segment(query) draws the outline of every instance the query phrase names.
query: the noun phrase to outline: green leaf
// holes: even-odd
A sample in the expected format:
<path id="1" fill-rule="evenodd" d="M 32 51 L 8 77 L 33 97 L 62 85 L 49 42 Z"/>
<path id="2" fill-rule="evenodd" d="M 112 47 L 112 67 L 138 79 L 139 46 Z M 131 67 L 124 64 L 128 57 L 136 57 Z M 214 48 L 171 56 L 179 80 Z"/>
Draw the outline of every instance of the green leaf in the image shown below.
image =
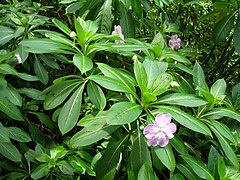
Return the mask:
<path id="1" fill-rule="evenodd" d="M 215 178 L 219 176 L 217 176 L 218 168 L 218 159 L 220 156 L 217 150 L 212 146 L 211 147 L 211 148 L 209 152 L 208 158 L 208 162 L 207 166 L 208 170 L 212 173 L 213 177 L 215 177 Z"/>
<path id="2" fill-rule="evenodd" d="M 234 28 L 233 39 L 234 47 L 237 53 L 240 55 L 240 17 L 238 14 L 238 18 Z"/>
<path id="3" fill-rule="evenodd" d="M 100 113 L 98 114 L 100 115 L 95 116 L 95 118 L 90 119 L 90 122 L 87 122 L 86 126 L 72 137 L 69 142 L 70 146 L 76 147 L 87 146 L 96 142 L 109 135 L 117 129 L 120 127 L 118 126 L 113 126 L 106 124 L 106 114 Z M 80 120 L 79 125 L 81 122 Z"/>
<path id="4" fill-rule="evenodd" d="M 226 170 L 226 166 L 224 161 L 222 157 L 219 157 L 218 160 L 218 172 L 220 179 L 224 179 L 226 176 L 227 175 Z"/>
<path id="5" fill-rule="evenodd" d="M 72 30 L 65 25 L 65 24 L 60 21 L 56 19 L 52 19 L 52 21 L 56 26 L 57 27 L 63 32 L 67 35 L 70 36 L 71 31 Z"/>
<path id="6" fill-rule="evenodd" d="M 21 108 L 22 104 L 22 98 L 18 91 L 12 86 L 9 84 L 8 84 L 7 88 L 5 90 L 5 94 L 9 101 L 15 105 L 18 106 L 20 106 Z"/>
<path id="7" fill-rule="evenodd" d="M 76 54 L 75 56 L 74 54 L 73 61 L 74 65 L 79 69 L 82 74 L 92 69 L 93 68 L 93 64 L 91 59 L 86 56 L 84 56 L 80 54 Z"/>
<path id="8" fill-rule="evenodd" d="M 130 166 L 136 178 L 137 176 L 139 171 L 142 166 L 146 163 L 151 164 L 151 158 L 150 153 L 147 146 L 146 142 L 144 140 L 144 136 L 143 138 L 142 133 L 138 128 L 137 132 L 136 137 L 135 137 L 133 142 L 132 149 L 130 156 Z"/>
<path id="9" fill-rule="evenodd" d="M 35 56 L 34 65 L 33 64 L 34 70 L 36 75 L 42 83 L 46 85 L 47 84 L 49 79 L 48 74 L 48 73 L 40 61 L 37 56 Z"/>
<path id="10" fill-rule="evenodd" d="M 0 46 L 2 46 L 11 40 L 14 36 L 14 30 L 8 27 L 4 26 L 0 26 Z"/>
<path id="11" fill-rule="evenodd" d="M 129 38 L 130 37 L 134 38 L 135 36 L 135 28 L 134 21 L 132 15 L 131 10 L 129 10 L 123 6 L 120 6 L 121 17 L 120 18 L 120 25 L 121 27 L 125 38 Z"/>
<path id="12" fill-rule="evenodd" d="M 15 162 L 21 162 L 21 155 L 17 148 L 11 143 L 7 142 L 0 142 L 0 153 L 8 159 Z"/>
<path id="13" fill-rule="evenodd" d="M 106 99 L 104 94 L 101 88 L 97 85 L 91 81 L 90 81 L 87 86 L 87 91 L 89 98 L 94 105 L 100 110 L 103 110 L 105 108 L 106 104 Z"/>
<path id="14" fill-rule="evenodd" d="M 29 55 L 30 54 L 26 51 L 24 46 L 20 45 L 19 45 L 16 50 L 19 54 L 21 58 L 23 64 L 25 61 L 26 61 Z"/>
<path id="15" fill-rule="evenodd" d="M 62 134 L 64 134 L 70 131 L 76 124 L 78 120 L 81 108 L 82 100 L 82 95 L 85 84 L 82 84 L 75 92 L 66 103 L 65 103 L 60 112 L 58 120 L 58 125 L 60 130 Z"/>
<path id="16" fill-rule="evenodd" d="M 147 92 L 148 79 L 146 71 L 142 63 L 141 63 L 137 60 L 135 60 L 134 65 L 134 74 L 139 87 L 141 90 L 142 95 L 143 93 Z"/>
<path id="17" fill-rule="evenodd" d="M 222 148 L 227 157 L 235 167 L 239 167 L 239 163 L 236 155 L 231 147 L 224 137 L 222 135 L 214 126 L 210 125 L 209 126 L 210 128 L 216 136 L 221 145 Z"/>
<path id="18" fill-rule="evenodd" d="M 62 161 L 58 161 L 57 164 L 57 165 L 63 174 L 72 175 L 74 175 L 74 170 L 75 170 L 68 161 L 64 160 L 60 160 Z"/>
<path id="19" fill-rule="evenodd" d="M 176 168 L 180 170 L 183 175 L 188 179 L 191 180 L 189 179 L 194 180 L 198 180 L 200 179 L 196 177 L 198 176 L 193 172 L 192 168 L 189 168 L 191 167 L 187 165 L 189 164 L 179 163 L 177 165 L 176 163 Z"/>
<path id="20" fill-rule="evenodd" d="M 39 59 L 42 59 L 45 64 L 50 67 L 57 70 L 61 70 L 61 68 L 55 60 L 53 58 L 55 57 L 49 56 L 46 54 L 42 54 L 38 56 L 41 58 Z"/>
<path id="21" fill-rule="evenodd" d="M 50 86 L 50 93 L 48 93 L 45 99 L 44 104 L 44 109 L 49 110 L 54 108 L 58 106 L 68 97 L 71 92 L 79 86 L 82 81 L 74 79 L 75 80 L 67 80 L 54 85 Z"/>
<path id="22" fill-rule="evenodd" d="M 99 31 L 100 33 L 109 34 L 111 33 L 112 25 L 112 0 L 106 0 L 101 7 L 96 18 L 96 21 L 98 25 L 99 29 Z"/>
<path id="23" fill-rule="evenodd" d="M 196 107 L 204 105 L 206 105 L 208 102 L 196 96 L 191 94 L 179 93 L 172 93 L 174 94 L 169 94 L 165 96 L 162 97 L 155 102 L 153 103 L 156 104 L 162 104 L 177 105 L 189 107 Z"/>
<path id="24" fill-rule="evenodd" d="M 227 86 L 225 81 L 223 80 L 225 79 L 220 79 L 216 81 L 211 87 L 210 92 L 214 97 L 215 98 L 219 100 L 223 100 L 225 96 L 226 88 Z"/>
<path id="25" fill-rule="evenodd" d="M 175 120 L 184 126 L 194 131 L 210 136 L 212 136 L 210 131 L 209 129 L 203 122 L 196 118 L 181 110 L 177 108 L 168 106 L 159 106 L 158 108 L 159 112 L 168 113 L 170 113 Z"/>
<path id="26" fill-rule="evenodd" d="M 39 179 L 45 176 L 47 176 L 48 172 L 49 174 L 50 167 L 48 163 L 45 163 L 40 165 L 36 168 L 35 168 L 33 172 L 31 172 L 31 178 L 33 178 L 35 180 L 35 179 Z"/>
<path id="27" fill-rule="evenodd" d="M 189 60 L 186 58 L 180 55 L 178 55 L 180 54 L 176 52 L 171 50 L 164 49 L 161 54 L 161 58 L 169 58 L 173 59 L 178 62 L 186 64 L 191 64 Z"/>
<path id="28" fill-rule="evenodd" d="M 28 113 L 35 115 L 41 123 L 45 124 L 48 128 L 53 129 L 54 128 L 54 124 L 52 120 L 51 120 L 49 116 L 44 113 L 40 112 L 36 112 L 30 111 Z"/>
<path id="29" fill-rule="evenodd" d="M 147 180 L 158 180 L 158 178 L 155 173 L 151 166 L 147 163 L 144 163 L 140 169 L 138 174 L 138 178 L 136 179 L 140 180 L 144 180 L 142 179 Z"/>
<path id="30" fill-rule="evenodd" d="M 208 112 L 201 117 L 203 118 L 218 119 L 222 118 L 223 117 L 228 117 L 236 120 L 240 122 L 240 114 L 237 112 L 229 109 L 223 108 L 217 108 L 213 109 L 214 110 Z"/>
<path id="31" fill-rule="evenodd" d="M 171 139 L 170 143 L 176 151 L 182 155 L 187 154 L 188 154 L 188 150 L 182 139 L 180 139 L 180 137 L 176 135 L 175 134 L 173 139 Z"/>
<path id="32" fill-rule="evenodd" d="M 24 121 L 23 117 L 20 111 L 17 107 L 17 106 L 13 104 L 5 97 L 4 96 L 1 92 L 0 94 L 0 110 L 10 117 L 10 118 L 20 121 Z"/>
<path id="33" fill-rule="evenodd" d="M 66 13 L 68 14 L 76 12 L 78 10 L 83 6 L 84 6 L 84 5 L 86 1 L 80 1 L 82 2 L 78 2 L 70 4 L 66 9 Z M 62 4 L 62 1 L 61 2 Z"/>
<path id="34" fill-rule="evenodd" d="M 166 73 L 161 73 L 163 74 L 159 74 L 155 81 L 153 83 L 150 89 L 151 92 L 156 96 L 157 96 L 167 91 L 167 90 L 171 83 L 173 79 L 173 78 L 170 74 Z"/>
<path id="35" fill-rule="evenodd" d="M 68 153 L 68 149 L 67 151 L 63 146 L 57 146 L 55 147 L 50 149 L 50 155 L 51 159 L 53 159 L 57 160 L 62 158 Z"/>
<path id="36" fill-rule="evenodd" d="M 124 138 L 116 142 L 110 142 L 108 145 L 106 150 L 102 156 L 99 160 L 96 165 L 96 175 L 97 179 L 103 179 L 108 180 L 106 179 L 113 180 L 116 173 L 116 169 L 118 165 L 120 159 L 122 146 L 128 136 L 127 136 Z"/>
<path id="37" fill-rule="evenodd" d="M 154 150 L 157 156 L 164 165 L 172 172 L 174 171 L 176 163 L 174 154 L 173 153 L 172 149 L 170 144 L 167 145 L 167 146 L 163 148 L 159 147 L 154 147 Z"/>
<path id="38" fill-rule="evenodd" d="M 0 142 L 5 142 L 10 143 L 9 133 L 7 128 L 2 125 L 2 123 L 0 123 L 0 133 L 1 131 L 0 136 Z"/>
<path id="39" fill-rule="evenodd" d="M 19 128 L 15 127 L 8 127 L 7 130 L 8 128 L 9 136 L 10 138 L 15 140 L 19 142 L 30 142 L 31 140 L 30 136 L 23 130 Z"/>
<path id="40" fill-rule="evenodd" d="M 17 73 L 17 76 L 22 79 L 28 81 L 39 81 L 39 78 L 35 76 L 23 73 Z"/>
<path id="41" fill-rule="evenodd" d="M 26 87 L 18 89 L 16 90 L 21 94 L 23 94 L 33 99 L 38 100 L 43 100 L 45 99 L 45 95 L 41 94 L 43 92 L 37 89 L 31 88 L 24 88 Z"/>
<path id="42" fill-rule="evenodd" d="M 223 17 L 221 20 L 217 22 L 213 29 L 213 39 L 216 44 L 221 42 L 221 41 L 225 40 L 226 37 L 229 36 L 230 33 L 234 24 L 235 17 L 236 11 L 228 15 Z"/>
<path id="43" fill-rule="evenodd" d="M 139 105 L 134 103 L 128 102 L 120 102 L 115 104 L 110 108 L 108 115 L 107 113 L 107 115 L 106 120 L 108 124 L 113 125 L 121 125 L 130 123 L 136 120 L 140 115 L 142 111 L 142 107 Z"/>
<path id="44" fill-rule="evenodd" d="M 134 11 L 137 17 L 140 19 L 143 17 L 143 11 L 142 4 L 142 0 L 131 0 L 131 3 Z"/>
<path id="45" fill-rule="evenodd" d="M 189 155 L 182 155 L 181 157 L 183 158 L 192 169 L 199 177 L 204 178 L 202 179 L 214 180 L 214 178 L 205 166 L 201 161 L 197 161 L 196 159 Z"/>
<path id="46" fill-rule="evenodd" d="M 163 73 L 166 72 L 166 71 L 168 67 L 168 63 L 164 62 L 157 61 L 148 59 L 149 58 L 146 58 L 143 63 L 143 65 L 146 71 L 148 79 L 148 88 L 150 88 L 155 80 L 158 76 L 158 75 Z"/>

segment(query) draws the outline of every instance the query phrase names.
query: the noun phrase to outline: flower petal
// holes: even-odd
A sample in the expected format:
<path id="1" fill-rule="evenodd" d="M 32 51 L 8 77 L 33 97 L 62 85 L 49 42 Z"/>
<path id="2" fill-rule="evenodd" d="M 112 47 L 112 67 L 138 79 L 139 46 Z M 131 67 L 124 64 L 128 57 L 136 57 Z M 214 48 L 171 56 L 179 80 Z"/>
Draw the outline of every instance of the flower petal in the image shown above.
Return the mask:
<path id="1" fill-rule="evenodd" d="M 156 138 L 152 138 L 148 140 L 147 141 L 147 145 L 150 146 L 158 146 L 158 139 Z"/>
<path id="2" fill-rule="evenodd" d="M 149 139 L 153 138 L 157 133 L 158 133 L 159 129 L 156 125 L 152 124 L 149 125 L 144 128 L 144 129 L 143 133 L 146 138 Z"/>
<path id="3" fill-rule="evenodd" d="M 176 129 L 176 125 L 174 123 L 170 123 L 163 128 L 164 133 L 168 136 L 169 139 L 172 139 L 174 137 L 173 133 L 175 133 L 177 128 Z"/>
<path id="4" fill-rule="evenodd" d="M 159 127 L 163 127 L 170 123 L 171 121 L 172 116 L 169 114 L 163 114 L 161 113 L 156 116 L 154 124 L 158 126 Z"/>
<path id="5" fill-rule="evenodd" d="M 169 139 L 166 134 L 161 132 L 162 133 L 158 133 L 157 136 L 158 142 L 157 142 L 159 146 L 164 147 L 168 144 L 169 140 Z"/>

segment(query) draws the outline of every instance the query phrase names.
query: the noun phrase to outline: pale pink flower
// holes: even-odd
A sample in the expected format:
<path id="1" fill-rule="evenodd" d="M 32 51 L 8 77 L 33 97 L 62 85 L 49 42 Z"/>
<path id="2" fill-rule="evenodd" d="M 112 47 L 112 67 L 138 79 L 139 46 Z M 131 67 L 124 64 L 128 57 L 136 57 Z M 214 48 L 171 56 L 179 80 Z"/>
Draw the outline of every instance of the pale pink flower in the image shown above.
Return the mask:
<path id="1" fill-rule="evenodd" d="M 169 45 L 173 51 L 175 49 L 180 49 L 180 46 L 181 40 L 176 33 L 175 35 L 173 35 L 169 41 Z"/>
<path id="2" fill-rule="evenodd" d="M 118 26 L 114 25 L 114 32 L 113 30 L 112 35 L 118 36 L 123 40 L 115 40 L 115 44 L 123 44 L 124 42 L 124 35 L 122 34 L 122 30 L 120 25 L 116 25 Z"/>
<path id="3" fill-rule="evenodd" d="M 159 146 L 164 147 L 168 144 L 169 140 L 170 138 L 171 140 L 174 136 L 173 133 L 175 133 L 177 128 L 176 129 L 176 125 L 173 123 L 171 123 L 171 118 L 172 118 L 170 114 L 163 114 L 161 113 L 156 116 L 154 124 L 151 124 L 145 127 L 143 132 L 144 136 L 148 139 L 147 142 L 148 146 Z"/>

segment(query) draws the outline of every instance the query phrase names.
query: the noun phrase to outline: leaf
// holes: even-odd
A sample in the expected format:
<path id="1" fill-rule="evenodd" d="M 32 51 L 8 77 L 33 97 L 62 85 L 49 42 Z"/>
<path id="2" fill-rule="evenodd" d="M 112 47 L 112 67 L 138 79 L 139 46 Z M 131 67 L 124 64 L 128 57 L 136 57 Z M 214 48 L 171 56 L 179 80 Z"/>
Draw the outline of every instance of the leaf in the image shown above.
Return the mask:
<path id="1" fill-rule="evenodd" d="M 215 178 L 219 176 L 217 176 L 218 168 L 218 159 L 220 156 L 217 150 L 216 150 L 212 145 L 208 155 L 208 162 L 207 166 L 208 170 L 212 173 L 213 177 L 215 177 Z"/>
<path id="2" fill-rule="evenodd" d="M 21 155 L 17 148 L 11 143 L 7 142 L 0 142 L 0 153 L 8 159 L 15 162 L 21 162 Z"/>
<path id="3" fill-rule="evenodd" d="M 99 29 L 99 31 L 100 33 L 109 34 L 111 33 L 112 23 L 111 18 L 112 20 L 112 0 L 106 0 L 101 7 L 96 18 L 96 21 L 98 25 Z"/>
<path id="4" fill-rule="evenodd" d="M 16 75 L 20 78 L 27 81 L 39 81 L 39 78 L 35 76 L 23 73 L 17 73 Z"/>
<path id="5" fill-rule="evenodd" d="M 218 79 L 212 86 L 210 90 L 210 92 L 215 98 L 219 100 L 223 100 L 225 96 L 226 88 L 227 86 L 225 81 L 223 80 L 225 79 Z"/>
<path id="6" fill-rule="evenodd" d="M 191 180 L 189 179 L 193 180 L 197 180 L 200 179 L 196 177 L 198 176 L 192 171 L 192 167 L 191 169 L 190 166 L 187 165 L 189 164 L 179 163 L 177 165 L 176 163 L 176 168 L 180 170 L 183 175 L 188 179 Z"/>
<path id="7" fill-rule="evenodd" d="M 148 86 L 146 87 L 150 88 L 155 80 L 158 76 L 158 75 L 163 73 L 166 72 L 166 71 L 168 67 L 168 63 L 164 62 L 157 61 L 148 59 L 149 58 L 146 58 L 143 63 L 143 65 L 146 71 L 148 79 Z"/>
<path id="8" fill-rule="evenodd" d="M 1 92 L 0 94 L 0 110 L 10 117 L 10 118 L 20 121 L 24 121 L 23 117 L 20 111 L 17 107 L 17 106 L 13 104 L 5 97 L 4 96 Z"/>
<path id="9" fill-rule="evenodd" d="M 176 163 L 174 154 L 173 153 L 172 149 L 170 144 L 169 144 L 164 148 L 158 147 L 154 147 L 154 150 L 157 156 L 164 165 L 172 172 L 174 171 Z"/>
<path id="10" fill-rule="evenodd" d="M 177 105 L 189 107 L 196 107 L 204 105 L 206 105 L 208 102 L 196 96 L 191 94 L 179 93 L 172 93 L 174 94 L 169 94 L 165 96 L 162 97 L 155 102 L 153 103 L 156 104 L 162 104 Z"/>
<path id="11" fill-rule="evenodd" d="M 204 178 L 202 179 L 214 180 L 214 178 L 205 166 L 201 161 L 197 161 L 196 159 L 189 155 L 182 155 L 181 157 L 183 158 L 192 169 L 199 177 Z"/>
<path id="12" fill-rule="evenodd" d="M 210 125 L 209 126 L 210 128 L 216 136 L 219 142 L 220 143 L 223 150 L 227 157 L 236 168 L 239 167 L 239 163 L 236 155 L 231 147 L 224 137 L 222 135 L 214 126 Z"/>
<path id="13" fill-rule="evenodd" d="M 130 38 L 130 37 L 134 38 L 135 36 L 135 26 L 131 11 L 124 7 L 125 6 L 120 6 L 121 17 L 120 18 L 120 25 L 121 27 L 125 38 Z"/>
<path id="14" fill-rule="evenodd" d="M 7 129 L 9 133 L 9 136 L 10 138 L 15 140 L 19 142 L 30 142 L 31 140 L 30 136 L 23 130 L 19 128 L 15 127 L 8 127 Z"/>
<path id="15" fill-rule="evenodd" d="M 34 70 L 36 75 L 43 84 L 45 85 L 47 84 L 49 79 L 48 74 L 48 73 L 40 61 L 36 55 L 35 54 L 34 62 L 34 66 L 33 64 Z"/>
<path id="16" fill-rule="evenodd" d="M 35 179 L 39 179 L 45 176 L 47 176 L 47 175 L 49 172 L 50 168 L 48 163 L 45 163 L 40 165 L 36 168 L 35 168 L 33 172 L 31 172 L 31 178 L 33 178 L 35 180 Z"/>
<path id="17" fill-rule="evenodd" d="M 236 120 L 240 122 L 240 114 L 237 112 L 229 109 L 223 108 L 217 108 L 213 109 L 214 110 L 208 112 L 201 117 L 203 118 L 218 119 L 222 118 L 223 117 L 228 117 Z"/>
<path id="18" fill-rule="evenodd" d="M 52 19 L 52 21 L 56 26 L 57 27 L 63 32 L 67 35 L 70 36 L 71 31 L 72 30 L 65 25 L 65 24 L 60 21 L 56 19 Z"/>
<path id="19" fill-rule="evenodd" d="M 0 123 L 0 133 L 1 131 L 0 136 L 0 142 L 4 142 L 11 143 L 9 136 L 9 133 L 7 128 L 2 125 L 2 123 Z"/>
<path id="20" fill-rule="evenodd" d="M 139 105 L 134 103 L 128 102 L 119 102 L 115 104 L 110 108 L 108 115 L 107 113 L 106 121 L 108 124 L 113 125 L 121 125 L 130 123 L 136 120 L 140 115 L 142 111 L 142 107 Z"/>
<path id="21" fill-rule="evenodd" d="M 75 80 L 66 80 L 57 84 L 55 84 L 49 87 L 51 88 L 50 93 L 48 93 L 45 99 L 44 104 L 44 109 L 49 110 L 54 108 L 58 106 L 68 97 L 71 92 L 79 86 L 79 85 L 83 82 L 78 79 L 73 79 Z"/>
<path id="22" fill-rule="evenodd" d="M 236 51 L 240 56 L 240 17 L 238 14 L 238 18 L 234 28 L 233 39 L 233 40 L 234 47 Z"/>
<path id="23" fill-rule="evenodd" d="M 70 4 L 66 9 L 66 13 L 68 14 L 76 12 L 78 10 L 83 6 L 84 6 L 84 5 L 86 1 L 81 1 L 83 2 L 78 2 Z"/>
<path id="24" fill-rule="evenodd" d="M 200 120 L 177 108 L 168 106 L 158 106 L 158 108 L 159 112 L 168 113 L 170 113 L 175 120 L 184 126 L 194 131 L 210 136 L 212 136 L 210 131 L 208 127 L 201 121 Z"/>
<path id="25" fill-rule="evenodd" d="M 18 91 L 12 86 L 9 84 L 8 84 L 7 88 L 5 90 L 5 94 L 9 101 L 15 105 L 18 106 L 20 106 L 21 108 L 22 104 L 22 98 Z"/>
<path id="26" fill-rule="evenodd" d="M 131 3 L 134 11 L 136 15 L 139 19 L 143 18 L 143 11 L 142 4 L 142 0 L 131 0 Z"/>
<path id="27" fill-rule="evenodd" d="M 39 121 L 47 126 L 48 128 L 53 129 L 54 127 L 53 121 L 51 120 L 49 116 L 44 113 L 40 112 L 36 112 L 30 111 L 28 113 L 35 115 Z"/>
<path id="28" fill-rule="evenodd" d="M 58 125 L 60 130 L 63 135 L 70 131 L 75 125 L 77 122 L 79 117 L 80 109 L 81 111 L 82 95 L 85 84 L 82 84 L 75 92 L 71 97 L 64 105 L 61 110 L 58 119 Z"/>
<path id="29" fill-rule="evenodd" d="M 91 119 L 93 121 L 88 123 L 85 128 L 84 128 L 73 136 L 70 140 L 69 142 L 70 146 L 76 147 L 87 146 L 96 142 L 109 135 L 117 129 L 120 127 L 118 126 L 113 126 L 106 124 L 106 115 L 100 114 L 100 118 L 98 114 L 95 118 Z"/>
<path id="30" fill-rule="evenodd" d="M 161 58 L 165 58 L 163 59 L 169 58 L 173 59 L 178 62 L 186 64 L 191 64 L 189 60 L 186 58 L 180 55 L 178 55 L 180 54 L 176 52 L 171 50 L 164 49 L 161 54 Z"/>
<path id="31" fill-rule="evenodd" d="M 146 141 L 145 143 L 144 139 L 142 135 L 142 133 L 138 128 L 137 132 L 136 137 L 135 137 L 133 142 L 132 149 L 130 156 L 130 166 L 136 178 L 137 176 L 139 171 L 142 166 L 146 163 L 151 164 L 151 158 L 150 153 L 147 146 Z"/>
<path id="32" fill-rule="evenodd" d="M 99 160 L 96 165 L 96 175 L 97 179 L 106 179 L 104 180 L 110 179 L 108 180 L 114 179 L 114 177 L 116 173 L 116 169 L 118 165 L 120 159 L 122 146 L 128 136 L 127 136 L 124 138 L 116 142 L 110 142 L 107 147 L 106 151 L 104 152 L 102 156 Z"/>
<path id="33" fill-rule="evenodd" d="M 14 30 L 8 27 L 4 26 L 0 26 L 0 46 L 2 46 L 11 40 L 14 36 Z"/>
<path id="34" fill-rule="evenodd" d="M 103 110 L 105 108 L 106 104 L 106 99 L 104 94 L 101 88 L 97 85 L 91 81 L 90 81 L 87 86 L 87 93 L 89 97 L 89 98 L 94 105 L 100 110 Z"/>
<path id="35" fill-rule="evenodd" d="M 219 157 L 218 160 L 218 172 L 220 179 L 224 179 L 226 176 L 227 175 L 226 170 L 227 170 L 226 167 L 225 163 L 222 157 Z"/>
<path id="36" fill-rule="evenodd" d="M 141 90 L 142 95 L 143 93 L 147 92 L 148 79 L 146 71 L 142 63 L 141 63 L 137 60 L 135 60 L 134 65 L 134 74 L 139 87 Z"/>
<path id="37" fill-rule="evenodd" d="M 219 21 L 216 23 L 213 29 L 213 39 L 216 44 L 221 42 L 221 41 L 225 40 L 226 37 L 229 36 L 230 33 L 234 24 L 234 22 L 236 11 L 224 17 Z"/>
<path id="38" fill-rule="evenodd" d="M 176 135 L 175 134 L 173 139 L 171 139 L 170 143 L 176 151 L 182 155 L 187 154 L 188 154 L 188 150 L 182 139 L 178 136 Z"/>
<path id="39" fill-rule="evenodd" d="M 45 99 L 45 95 L 42 94 L 42 91 L 41 91 L 37 89 L 31 88 L 24 88 L 26 87 L 18 89 L 16 90 L 21 94 L 23 94 L 29 97 L 30 98 L 37 100 L 43 100 Z"/>
<path id="40" fill-rule="evenodd" d="M 150 89 L 151 92 L 156 96 L 157 96 L 167 91 L 167 90 L 171 83 L 173 79 L 173 78 L 170 74 L 166 73 L 162 73 L 161 75 L 160 73 L 153 83 Z"/>
<path id="41" fill-rule="evenodd" d="M 144 163 L 140 169 L 138 174 L 138 178 L 136 179 L 140 180 L 144 180 L 142 179 L 147 180 L 158 180 L 158 178 L 155 173 L 151 166 L 147 163 Z"/>
<path id="42" fill-rule="evenodd" d="M 65 160 L 60 160 L 62 161 L 58 161 L 57 165 L 63 174 L 72 175 L 74 175 L 74 171 L 75 169 L 71 166 L 69 162 Z"/>
<path id="43" fill-rule="evenodd" d="M 91 59 L 86 56 L 84 56 L 80 54 L 75 54 L 73 58 L 73 62 L 75 66 L 79 69 L 82 74 L 92 69 L 93 68 L 93 64 Z"/>

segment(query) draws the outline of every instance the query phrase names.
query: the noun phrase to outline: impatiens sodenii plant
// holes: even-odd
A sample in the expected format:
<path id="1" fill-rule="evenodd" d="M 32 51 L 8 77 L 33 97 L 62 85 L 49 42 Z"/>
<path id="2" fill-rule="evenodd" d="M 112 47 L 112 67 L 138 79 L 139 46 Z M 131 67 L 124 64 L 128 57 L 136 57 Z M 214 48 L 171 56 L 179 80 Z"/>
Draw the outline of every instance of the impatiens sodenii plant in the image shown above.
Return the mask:
<path id="1" fill-rule="evenodd" d="M 226 116 L 240 121 L 240 115 L 233 109 L 223 107 L 226 88 L 226 82 L 222 79 L 218 80 L 209 88 L 206 83 L 202 67 L 196 62 L 192 68 L 190 61 L 154 39 L 152 43 L 144 43 L 134 39 L 123 39 L 119 26 L 115 27 L 113 35 L 99 34 L 97 25 L 92 21 L 85 21 L 80 18 L 74 20 L 75 30 L 71 29 L 58 20 L 54 19 L 54 23 L 65 35 L 56 32 L 44 30 L 40 31 L 46 38 L 26 40 L 21 43 L 29 52 L 37 54 L 49 53 L 60 54 L 68 54 L 68 58 L 62 59 L 66 63 L 72 64 L 77 70 L 74 74 L 69 74 L 54 80 L 53 84 L 42 93 L 46 95 L 44 99 L 44 107 L 46 111 L 53 110 L 53 116 L 65 140 L 63 144 L 70 149 L 75 150 L 84 148 L 92 151 L 96 154 L 92 160 L 92 164 L 98 179 L 111 179 L 120 175 L 129 179 L 155 179 L 160 178 L 181 179 L 217 179 L 231 176 L 231 172 L 238 173 L 239 162 L 236 154 L 239 145 L 236 138 L 230 129 L 223 122 Z M 117 62 L 118 66 L 114 66 L 116 54 L 126 61 L 126 67 Z M 174 70 L 182 70 L 193 78 L 187 80 Z M 106 53 L 104 58 L 97 53 Z M 124 40 L 124 44 L 118 43 Z"/>

